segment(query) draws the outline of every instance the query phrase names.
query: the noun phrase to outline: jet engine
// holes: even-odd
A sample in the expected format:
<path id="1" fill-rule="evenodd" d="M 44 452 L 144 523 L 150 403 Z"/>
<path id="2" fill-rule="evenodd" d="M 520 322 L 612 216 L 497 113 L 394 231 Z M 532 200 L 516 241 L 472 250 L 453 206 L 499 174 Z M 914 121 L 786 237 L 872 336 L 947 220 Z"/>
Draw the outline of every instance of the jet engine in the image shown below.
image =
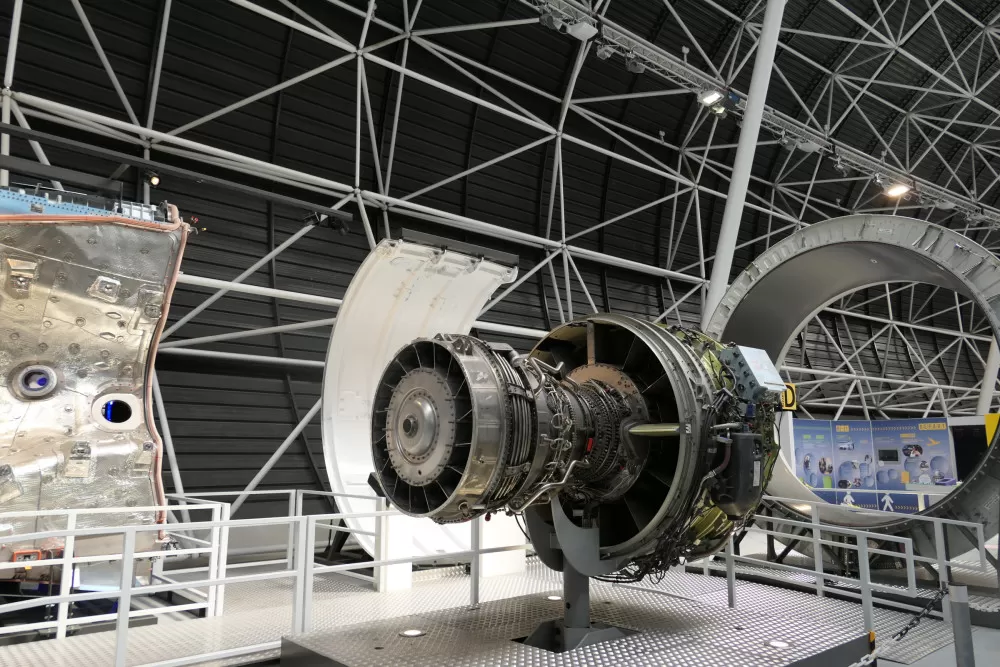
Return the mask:
<path id="1" fill-rule="evenodd" d="M 600 563 L 574 564 L 584 574 L 632 581 L 666 569 L 683 557 L 697 558 L 722 548 L 732 531 L 747 520 L 759 503 L 779 451 L 773 426 L 784 384 L 766 353 L 759 349 L 724 344 L 696 331 L 651 323 L 623 315 L 596 314 L 552 330 L 528 355 L 466 335 L 443 335 L 415 340 L 398 351 L 383 372 L 372 405 L 372 454 L 376 476 L 388 499 L 402 512 L 443 523 L 461 522 L 498 512 L 524 514 L 532 542 L 546 563 L 561 570 L 559 559 L 547 557 L 550 531 L 566 545 L 574 526 L 598 527 Z"/>

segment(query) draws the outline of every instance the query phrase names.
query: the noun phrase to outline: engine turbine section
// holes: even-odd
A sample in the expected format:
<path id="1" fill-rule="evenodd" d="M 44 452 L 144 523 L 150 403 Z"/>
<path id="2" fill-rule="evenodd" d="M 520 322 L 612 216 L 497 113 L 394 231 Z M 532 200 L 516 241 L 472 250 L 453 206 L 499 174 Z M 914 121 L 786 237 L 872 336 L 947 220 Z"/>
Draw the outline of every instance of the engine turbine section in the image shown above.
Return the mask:
<path id="1" fill-rule="evenodd" d="M 518 356 L 510 346 L 491 344 L 464 334 L 416 340 L 399 351 L 384 372 L 373 401 L 372 444 L 376 475 L 387 497 L 404 513 L 444 523 L 462 522 L 493 512 L 525 513 L 532 540 L 546 564 L 560 569 L 558 560 L 546 558 L 541 529 L 572 530 L 568 525 L 598 525 L 600 567 L 575 566 L 583 573 L 630 581 L 667 569 L 682 557 L 695 558 L 720 550 L 735 527 L 745 521 L 759 502 L 778 453 L 773 424 L 784 384 L 763 350 L 722 344 L 695 331 L 665 327 L 622 315 L 597 314 L 555 329 L 527 356 Z"/>

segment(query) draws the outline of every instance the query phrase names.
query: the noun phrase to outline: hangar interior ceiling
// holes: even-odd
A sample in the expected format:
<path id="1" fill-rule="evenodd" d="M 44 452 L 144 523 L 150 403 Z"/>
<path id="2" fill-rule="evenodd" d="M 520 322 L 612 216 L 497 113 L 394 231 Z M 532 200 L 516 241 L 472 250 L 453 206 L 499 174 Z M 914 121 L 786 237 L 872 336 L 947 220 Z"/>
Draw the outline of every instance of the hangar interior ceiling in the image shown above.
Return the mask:
<path id="1" fill-rule="evenodd" d="M 186 489 L 242 489 L 319 398 L 319 379 L 335 306 L 371 245 L 405 227 L 518 254 L 521 278 L 482 312 L 478 333 L 526 352 L 544 329 L 593 310 L 628 313 L 674 324 L 698 326 L 712 266 L 766 2 L 762 0 L 483 0 L 469 3 L 440 0 L 133 0 L 14 0 L 3 4 L 4 120 L 11 123 L 8 154 L 122 180 L 124 199 L 170 200 L 202 231 L 190 241 L 157 366 L 170 427 Z M 926 219 L 956 230 L 994 251 L 1000 243 L 1000 0 L 814 0 L 788 2 L 784 15 L 731 274 L 803 225 L 849 213 L 888 213 Z M 968 299 L 936 285 L 889 283 L 848 294 L 815 316 L 792 343 L 783 373 L 801 385 L 804 415 L 894 417 L 974 413 L 990 344 L 989 325 Z M 326 487 L 318 422 L 311 422 L 259 488 Z M 238 286 L 202 310 L 217 288 L 212 279 L 293 292 L 277 299 Z M 709 90 L 733 94 L 725 114 L 714 113 L 698 99 Z M 331 206 L 355 214 L 347 234 L 324 222 Z M 598 26 L 598 37 L 582 42 L 566 27 Z M 9 182 L 34 187 L 39 179 L 13 170 Z M 149 168 L 162 175 L 158 189 L 143 185 Z M 911 188 L 902 198 L 885 194 L 896 183 Z"/>

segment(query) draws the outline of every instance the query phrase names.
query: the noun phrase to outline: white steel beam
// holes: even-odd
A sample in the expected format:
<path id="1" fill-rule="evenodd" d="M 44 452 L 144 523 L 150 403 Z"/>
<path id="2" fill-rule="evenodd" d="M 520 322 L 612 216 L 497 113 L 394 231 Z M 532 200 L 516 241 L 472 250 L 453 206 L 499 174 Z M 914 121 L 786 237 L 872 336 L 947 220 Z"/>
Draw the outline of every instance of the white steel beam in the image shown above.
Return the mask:
<path id="1" fill-rule="evenodd" d="M 722 221 L 706 299 L 702 313 L 702 327 L 707 328 L 708 323 L 727 289 L 741 221 L 760 128 L 786 0 L 768 0 L 756 55 L 750 88 L 743 116 L 742 126 Z"/>
<path id="2" fill-rule="evenodd" d="M 266 327 L 193 338 L 163 342 L 158 345 L 159 350 L 183 347 L 188 347 L 207 344 L 215 342 L 221 342 L 259 336 L 331 326 L 335 324 L 337 318 L 324 319 Z"/>
<path id="3" fill-rule="evenodd" d="M 8 47 L 4 73 L 2 96 L 0 103 L 0 122 L 6 124 L 10 122 L 11 106 L 12 102 L 10 89 L 12 85 L 16 60 L 23 4 L 23 0 L 14 0 L 8 40 Z M 0 157 L 10 156 L 10 135 L 0 133 Z M 0 186 L 9 186 L 9 172 L 5 169 L 0 169 Z"/>
<path id="4" fill-rule="evenodd" d="M 323 361 L 318 361 L 285 357 L 279 357 L 196 349 L 181 348 L 164 348 L 159 351 L 167 355 L 227 361 L 234 361 L 251 364 L 264 364 L 302 368 L 313 368 L 322 369 L 325 365 Z"/>
<path id="5" fill-rule="evenodd" d="M 994 338 L 991 342 L 988 355 L 983 373 L 981 389 L 978 396 L 976 407 L 976 414 L 984 415 L 990 412 L 996 390 L 997 377 L 1000 372 L 1000 352 L 997 342 Z"/>
<path id="6" fill-rule="evenodd" d="M 237 511 L 283 455 L 318 413 L 322 405 L 322 400 L 318 400 L 310 409 L 290 433 L 237 498 L 233 502 L 230 509 L 231 516 Z"/>

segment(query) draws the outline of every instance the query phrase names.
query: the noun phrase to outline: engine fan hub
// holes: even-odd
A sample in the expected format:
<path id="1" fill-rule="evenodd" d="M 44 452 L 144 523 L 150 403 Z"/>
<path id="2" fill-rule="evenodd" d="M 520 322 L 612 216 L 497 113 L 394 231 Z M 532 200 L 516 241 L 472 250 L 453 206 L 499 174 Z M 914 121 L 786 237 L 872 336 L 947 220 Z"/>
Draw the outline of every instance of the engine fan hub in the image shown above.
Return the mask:
<path id="1" fill-rule="evenodd" d="M 398 384 L 388 406 L 386 434 L 390 461 L 400 478 L 415 486 L 422 486 L 434 482 L 446 465 L 454 445 L 455 400 L 445 378 L 435 371 L 421 368 L 410 371 Z"/>

